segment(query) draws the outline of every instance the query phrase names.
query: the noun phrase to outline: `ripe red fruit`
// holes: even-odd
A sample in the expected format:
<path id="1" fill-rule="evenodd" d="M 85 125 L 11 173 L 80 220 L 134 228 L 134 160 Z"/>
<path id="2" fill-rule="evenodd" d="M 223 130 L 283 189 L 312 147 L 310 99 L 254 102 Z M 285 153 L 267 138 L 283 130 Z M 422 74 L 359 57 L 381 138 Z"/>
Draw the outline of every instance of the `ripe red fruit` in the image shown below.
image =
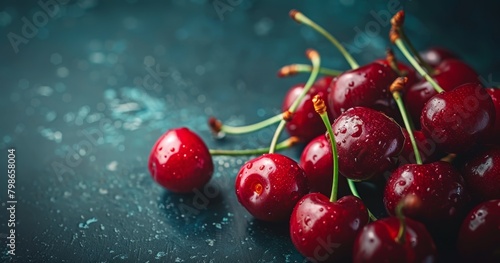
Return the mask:
<path id="1" fill-rule="evenodd" d="M 353 253 L 353 262 L 435 262 L 437 258 L 437 253 L 435 244 L 431 236 L 423 224 L 406 217 L 405 220 L 406 230 L 404 243 L 400 243 L 397 238 L 399 229 L 401 224 L 397 217 L 388 217 L 373 222 L 364 227 L 357 236 L 354 244 Z"/>
<path id="2" fill-rule="evenodd" d="M 258 219 L 272 222 L 283 221 L 287 221 L 297 201 L 309 192 L 304 172 L 296 162 L 287 156 L 273 153 L 274 154 L 265 154 L 249 161 L 242 166 L 236 177 L 235 187 L 237 198 L 241 205 L 245 207 L 248 212 Z"/>
<path id="3" fill-rule="evenodd" d="M 305 96 L 294 113 L 291 119 L 287 122 L 285 127 L 290 135 L 298 137 L 300 141 L 306 143 L 313 139 L 317 136 L 324 133 L 326 130 L 324 125 L 319 115 L 315 112 L 313 104 L 311 100 L 314 95 L 319 95 L 326 101 L 330 89 L 330 85 L 332 81 L 332 77 L 327 76 L 317 80 Z M 300 84 L 292 87 L 287 93 L 283 102 L 282 107 L 283 112 L 287 111 L 302 91 L 304 87 L 304 84 Z M 329 117 L 332 118 L 331 114 Z"/>
<path id="4" fill-rule="evenodd" d="M 500 200 L 496 199 L 481 203 L 471 210 L 462 224 L 459 232 L 458 245 L 458 252 L 463 258 L 464 262 L 500 262 Z"/>
<path id="5" fill-rule="evenodd" d="M 294 209 L 290 219 L 290 233 L 292 241 L 297 250 L 310 261 L 315 262 L 343 262 L 350 259 L 354 240 L 358 232 L 367 224 L 369 219 L 367 210 L 362 201 L 358 198 L 354 196 L 346 196 L 340 199 L 335 202 L 331 202 L 327 197 L 319 193 L 312 193 L 303 197 L 297 204 Z"/>
<path id="6" fill-rule="evenodd" d="M 498 88 L 486 88 L 486 90 L 492 99 L 493 103 L 495 107 L 495 118 L 494 123 L 486 133 L 485 136 L 480 139 L 481 144 L 491 144 L 500 145 L 500 93 L 500 89 Z"/>
<path id="7" fill-rule="evenodd" d="M 149 157 L 148 166 L 151 175 L 156 182 L 170 191 L 180 193 L 188 193 L 193 191 L 193 189 L 202 187 L 210 180 L 213 173 L 214 167 L 208 148 L 199 136 L 187 128 L 183 127 L 181 128 L 171 129 L 166 132 L 157 140 L 152 149 Z"/>
<path id="8" fill-rule="evenodd" d="M 397 204 L 406 196 L 411 194 L 415 195 L 421 200 L 422 204 L 420 207 L 406 212 L 407 216 L 421 221 L 425 223 L 441 223 L 457 217 L 465 208 L 469 199 L 462 176 L 452 167 L 450 163 L 440 161 L 421 165 L 415 164 L 410 164 L 402 165 L 392 173 L 386 185 L 384 192 L 384 204 L 389 214 L 394 215 Z"/>
<path id="9" fill-rule="evenodd" d="M 500 199 L 500 148 L 496 148 L 482 151 L 467 161 L 462 170 L 466 185 L 471 195 L 471 197 L 477 201 L 485 201 L 495 199 Z"/>
<path id="10" fill-rule="evenodd" d="M 444 153 L 438 149 L 435 142 L 428 138 L 420 131 L 412 131 L 419 150 L 421 157 L 422 162 L 425 163 L 433 162 L 438 160 L 445 155 Z M 401 153 L 399 157 L 400 165 L 405 164 L 412 163 L 416 163 L 415 155 L 411 141 L 407 130 L 403 128 L 403 133 L 405 137 L 405 143 Z"/>
<path id="11" fill-rule="evenodd" d="M 353 180 L 365 180 L 382 173 L 395 167 L 397 163 L 398 157 L 403 147 L 405 140 L 401 128 L 395 121 L 379 111 L 364 107 L 355 107 L 348 110 L 338 117 L 333 124 L 332 127 L 337 145 L 339 159 L 339 171 L 346 177 Z"/>
<path id="12" fill-rule="evenodd" d="M 424 61 L 432 67 L 436 67 L 442 63 L 444 61 L 448 59 L 457 59 L 459 58 L 455 54 L 448 50 L 444 48 L 438 47 L 432 47 L 420 52 L 420 56 Z"/>
<path id="13" fill-rule="evenodd" d="M 471 148 L 482 134 L 492 125 L 495 117 L 495 110 L 492 99 L 484 88 L 478 84 L 465 84 L 450 91 L 444 92 L 434 96 L 424 106 L 420 120 L 422 130 L 427 137 L 433 139 L 439 148 L 448 153 L 457 153 L 465 151 Z"/>

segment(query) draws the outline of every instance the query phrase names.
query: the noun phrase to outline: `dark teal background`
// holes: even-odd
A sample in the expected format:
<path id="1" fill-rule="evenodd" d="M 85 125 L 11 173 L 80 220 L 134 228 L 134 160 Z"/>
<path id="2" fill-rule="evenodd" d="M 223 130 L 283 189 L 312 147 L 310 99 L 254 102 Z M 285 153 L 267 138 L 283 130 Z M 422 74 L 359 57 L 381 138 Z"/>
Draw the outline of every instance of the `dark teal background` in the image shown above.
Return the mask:
<path id="1" fill-rule="evenodd" d="M 275 71 L 285 64 L 308 63 L 304 53 L 307 48 L 315 48 L 321 53 L 323 66 L 346 70 L 349 66 L 336 50 L 320 35 L 288 18 L 288 11 L 297 8 L 331 32 L 353 52 L 353 56 L 362 64 L 384 56 L 389 28 L 383 18 L 388 12 L 387 1 L 344 0 L 340 1 L 180 1 L 96 1 L 58 3 L 59 12 L 38 27 L 38 33 L 19 46 L 19 51 L 15 53 L 8 37 L 12 33 L 22 36 L 23 17 L 30 21 L 44 9 L 35 1 L 1 1 L 0 6 L 0 127 L 1 171 L 6 171 L 7 148 L 15 148 L 17 157 L 16 198 L 16 257 L 6 256 L 6 245 L 0 248 L 2 261 L 27 262 L 279 262 L 300 262 L 304 260 L 290 242 L 286 224 L 274 225 L 255 221 L 237 202 L 234 192 L 234 177 L 248 157 L 214 157 L 215 173 L 209 188 L 191 195 L 174 195 L 153 183 L 146 168 L 148 154 L 155 140 L 167 129 L 186 126 L 197 132 L 211 148 L 239 149 L 268 146 L 274 129 L 269 128 L 252 135 L 227 137 L 220 141 L 213 139 L 205 123 L 211 114 L 231 125 L 249 124 L 277 114 L 283 97 L 289 87 L 298 82 L 306 82 L 307 74 L 285 79 L 277 79 Z M 407 16 L 406 31 L 419 50 L 435 45 L 447 47 L 473 66 L 488 85 L 500 85 L 498 6 L 492 1 L 414 1 L 394 2 L 405 9 Z M 7 178 L 5 173 L 0 178 L 0 226 L 1 244 L 7 244 Z M 383 215 L 380 197 L 367 190 L 363 194 L 378 215 Z M 300 156 L 300 146 L 283 153 L 295 159 Z M 224 2 L 230 8 L 223 12 L 213 6 Z"/>

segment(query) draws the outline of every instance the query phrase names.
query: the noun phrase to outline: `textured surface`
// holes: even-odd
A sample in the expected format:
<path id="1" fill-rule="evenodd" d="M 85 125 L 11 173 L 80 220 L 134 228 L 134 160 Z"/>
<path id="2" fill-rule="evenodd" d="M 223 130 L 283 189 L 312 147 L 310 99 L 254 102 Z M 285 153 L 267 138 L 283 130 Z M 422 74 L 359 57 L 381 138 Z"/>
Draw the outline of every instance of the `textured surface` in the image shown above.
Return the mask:
<path id="1" fill-rule="evenodd" d="M 17 160 L 16 195 L 16 262 L 113 262 L 118 261 L 161 262 L 301 262 L 304 258 L 293 248 L 286 226 L 265 224 L 255 220 L 238 204 L 234 191 L 234 177 L 247 158 L 214 157 L 215 173 L 209 188 L 191 195 L 173 195 L 154 183 L 147 171 L 147 157 L 154 142 L 168 128 L 186 126 L 197 132 L 211 148 L 236 149 L 267 146 L 271 139 L 272 127 L 249 136 L 229 137 L 222 141 L 213 140 L 206 125 L 207 116 L 214 115 L 232 125 L 251 123 L 276 114 L 289 87 L 298 82 L 306 82 L 307 75 L 281 80 L 274 77 L 278 67 L 290 63 L 307 63 L 303 52 L 310 46 L 322 53 L 324 66 L 347 70 L 348 65 L 322 36 L 288 19 L 288 10 L 297 8 L 337 35 L 361 64 L 383 56 L 388 28 L 384 19 L 379 20 L 372 15 L 387 13 L 386 1 L 343 0 L 323 2 L 297 1 L 102 1 L 82 0 L 58 5 L 58 12 L 52 17 L 35 1 L 1 1 L 0 6 L 0 114 L 2 122 L 0 126 L 1 171 L 6 171 L 6 148 L 15 147 Z M 475 67 L 485 80 L 499 80 L 499 37 L 494 4 L 473 6 L 469 1 L 401 1 L 407 12 L 408 31 L 419 49 L 434 44 L 447 46 Z M 0 237 L 4 245 L 8 231 L 6 213 L 7 179 L 3 172 L 0 181 Z M 24 38 L 16 53 L 8 37 L 10 32 Z M 226 11 L 214 8 L 214 3 L 237 4 Z M 37 23 L 35 33 L 23 28 L 27 21 Z M 300 148 L 284 152 L 296 160 L 300 155 Z M 6 246 L 1 245 L 1 261 L 7 261 Z M 380 208 L 381 199 L 372 198 Z M 371 26 L 375 32 L 364 31 Z"/>

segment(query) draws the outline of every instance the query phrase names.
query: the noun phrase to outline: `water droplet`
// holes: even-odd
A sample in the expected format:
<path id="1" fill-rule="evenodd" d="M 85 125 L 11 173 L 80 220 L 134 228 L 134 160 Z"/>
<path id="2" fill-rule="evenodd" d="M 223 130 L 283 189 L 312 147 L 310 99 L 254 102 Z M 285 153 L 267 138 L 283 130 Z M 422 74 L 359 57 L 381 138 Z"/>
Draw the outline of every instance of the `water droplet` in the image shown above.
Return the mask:
<path id="1" fill-rule="evenodd" d="M 353 82 L 355 81 L 350 81 L 348 84 L 349 87 L 353 87 L 355 83 Z"/>
<path id="2" fill-rule="evenodd" d="M 251 169 L 253 165 L 252 163 L 247 163 L 246 167 L 247 169 Z"/>
<path id="3" fill-rule="evenodd" d="M 357 137 L 361 136 L 361 135 L 363 131 L 362 126 L 360 125 L 355 125 L 354 128 L 354 130 L 351 136 L 353 137 Z"/>
<path id="4" fill-rule="evenodd" d="M 259 170 L 264 170 L 265 166 L 266 165 L 261 165 L 260 167 L 259 165 Z"/>
<path id="5" fill-rule="evenodd" d="M 309 226 L 309 224 L 311 220 L 311 219 L 308 215 L 304 220 L 304 224 L 307 226 Z"/>

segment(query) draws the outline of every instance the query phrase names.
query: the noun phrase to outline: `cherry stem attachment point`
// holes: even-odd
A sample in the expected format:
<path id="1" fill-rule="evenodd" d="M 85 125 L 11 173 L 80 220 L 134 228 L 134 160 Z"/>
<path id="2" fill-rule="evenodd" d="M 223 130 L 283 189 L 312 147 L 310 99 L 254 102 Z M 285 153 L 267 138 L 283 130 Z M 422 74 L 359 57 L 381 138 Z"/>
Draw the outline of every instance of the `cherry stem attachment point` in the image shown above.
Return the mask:
<path id="1" fill-rule="evenodd" d="M 413 132 L 412 126 L 409 120 L 410 119 L 404 105 L 403 101 L 401 97 L 401 92 L 404 88 L 407 82 L 407 77 L 397 77 L 391 85 L 389 89 L 398 107 L 400 112 L 411 142 L 415 156 L 417 164 L 422 164 L 422 160 Z"/>
<path id="2" fill-rule="evenodd" d="M 326 106 L 324 100 L 319 95 L 315 95 L 312 100 L 315 110 L 320 116 L 327 130 L 328 135 L 331 146 L 333 162 L 333 173 L 332 188 L 330 198 L 330 202 L 334 202 L 337 201 L 338 185 L 338 169 L 339 171 L 338 162 L 338 155 L 335 138 L 333 132 L 331 123 L 329 119 Z"/>
<path id="3" fill-rule="evenodd" d="M 319 53 L 313 49 L 308 49 L 306 52 L 306 56 L 311 60 L 312 66 L 312 70 L 310 75 L 302 91 L 299 95 L 294 101 L 286 113 L 285 117 L 293 114 L 303 100 L 306 95 L 313 85 L 319 73 L 320 63 L 321 61 Z M 269 149 L 269 153 L 274 153 L 277 142 L 279 137 L 285 126 L 286 122 L 286 118 L 282 118 L 273 136 Z"/>
<path id="4" fill-rule="evenodd" d="M 398 47 L 405 57 L 421 76 L 425 78 L 433 87 L 436 91 L 436 92 L 440 93 L 444 91 L 427 72 L 422 67 L 413 57 L 408 50 L 401 39 L 398 32 L 397 34 L 395 29 L 391 30 L 391 41 Z"/>
<path id="5" fill-rule="evenodd" d="M 281 77 L 286 77 L 295 75 L 299 73 L 311 72 L 312 70 L 312 66 L 305 64 L 291 64 L 289 65 L 283 66 L 278 72 L 278 77 L 283 78 Z M 338 70 L 327 68 L 320 67 L 319 72 L 321 74 L 330 76 L 334 76 L 334 77 L 339 75 L 344 72 Z"/>
<path id="6" fill-rule="evenodd" d="M 268 152 L 270 148 L 258 148 L 256 149 L 235 150 L 215 149 L 210 149 L 209 151 L 211 155 L 215 156 L 219 156 L 223 155 L 228 156 L 235 156 L 256 155 L 263 154 Z M 281 142 L 276 145 L 276 150 L 283 150 L 291 147 L 297 143 L 299 142 L 299 138 L 294 136 L 291 137 Z"/>
<path id="7" fill-rule="evenodd" d="M 351 192 L 352 194 L 360 199 L 362 199 L 358 192 L 356 187 L 354 181 L 350 179 L 347 179 L 348 184 Z M 369 215 L 369 217 L 372 221 L 376 221 L 377 219 L 371 212 L 368 208 L 367 210 Z"/>
<path id="8" fill-rule="evenodd" d="M 400 225 L 398 233 L 396 237 L 396 241 L 400 244 L 404 244 L 406 241 L 406 221 L 403 209 L 414 209 L 418 208 L 421 204 L 421 203 L 420 199 L 416 196 L 412 194 L 406 196 L 401 200 L 400 200 L 396 207 L 395 212 L 396 216 L 399 220 L 400 221 Z"/>
<path id="9" fill-rule="evenodd" d="M 359 67 L 359 65 L 354 59 L 347 51 L 340 42 L 327 31 L 323 28 L 307 17 L 302 13 L 294 9 L 289 12 L 290 17 L 297 22 L 304 24 L 310 27 L 322 35 L 330 41 L 342 54 L 353 70 Z"/>

